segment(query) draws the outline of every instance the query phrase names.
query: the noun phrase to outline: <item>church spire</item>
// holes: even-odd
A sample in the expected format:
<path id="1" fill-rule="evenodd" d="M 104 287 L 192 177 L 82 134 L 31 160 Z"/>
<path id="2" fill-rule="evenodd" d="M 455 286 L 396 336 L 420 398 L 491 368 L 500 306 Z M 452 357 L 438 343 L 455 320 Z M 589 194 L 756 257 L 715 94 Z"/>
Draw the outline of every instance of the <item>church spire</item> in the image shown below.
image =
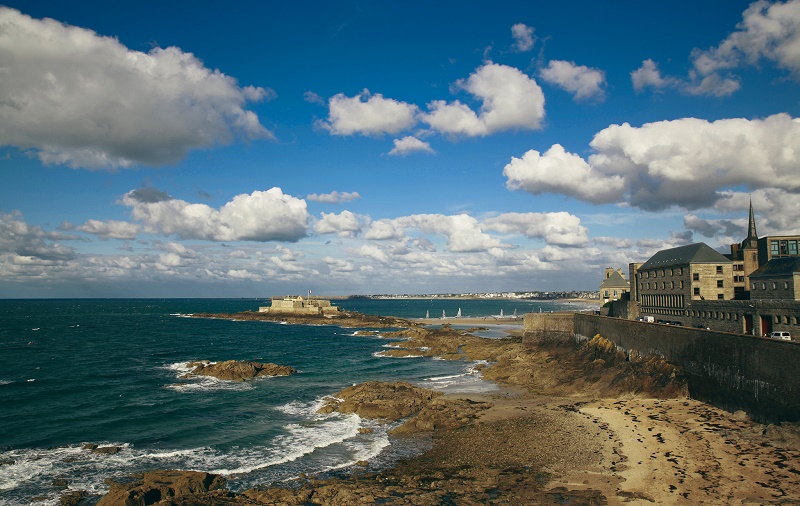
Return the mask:
<path id="1" fill-rule="evenodd" d="M 749 209 L 749 216 L 748 233 L 747 237 L 744 242 L 744 247 L 757 247 L 758 237 L 755 224 L 754 213 L 751 199 Z"/>

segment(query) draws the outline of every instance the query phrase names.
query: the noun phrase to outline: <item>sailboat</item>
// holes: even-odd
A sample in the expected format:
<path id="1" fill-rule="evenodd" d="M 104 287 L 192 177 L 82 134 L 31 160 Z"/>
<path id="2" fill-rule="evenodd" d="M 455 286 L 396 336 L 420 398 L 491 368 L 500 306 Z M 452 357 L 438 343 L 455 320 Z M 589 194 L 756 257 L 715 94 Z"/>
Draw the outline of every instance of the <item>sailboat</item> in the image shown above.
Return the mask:
<path id="1" fill-rule="evenodd" d="M 425 318 L 428 319 L 430 318 L 429 310 L 426 310 L 426 313 Z"/>
<path id="2" fill-rule="evenodd" d="M 514 309 L 513 318 L 516 319 L 518 318 L 517 311 L 518 310 Z"/>
<path id="3" fill-rule="evenodd" d="M 442 319 L 445 319 L 446 318 L 446 314 L 444 309 L 442 312 Z"/>
<path id="4" fill-rule="evenodd" d="M 459 308 L 456 316 L 457 318 L 461 318 L 462 317 L 461 308 Z"/>
<path id="5" fill-rule="evenodd" d="M 500 318 L 504 318 L 504 313 L 502 308 L 500 311 Z"/>

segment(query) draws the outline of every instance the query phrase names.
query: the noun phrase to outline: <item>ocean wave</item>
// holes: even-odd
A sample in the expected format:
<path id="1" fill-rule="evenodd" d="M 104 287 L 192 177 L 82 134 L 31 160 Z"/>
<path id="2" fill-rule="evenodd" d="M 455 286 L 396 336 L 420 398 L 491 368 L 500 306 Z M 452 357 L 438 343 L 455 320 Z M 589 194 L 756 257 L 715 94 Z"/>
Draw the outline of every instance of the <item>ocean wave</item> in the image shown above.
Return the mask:
<path id="1" fill-rule="evenodd" d="M 445 390 L 453 392 L 479 392 L 495 390 L 498 388 L 496 384 L 484 380 L 479 366 L 487 364 L 487 361 L 482 360 L 471 363 L 467 365 L 462 373 L 426 378 L 420 383 L 420 386 L 437 390 Z"/>
<path id="2" fill-rule="evenodd" d="M 388 355 L 387 352 L 379 351 L 373 353 L 372 356 L 378 358 L 389 358 L 402 359 L 421 358 L 425 357 L 422 355 L 416 355 L 412 354 L 401 356 Z"/>

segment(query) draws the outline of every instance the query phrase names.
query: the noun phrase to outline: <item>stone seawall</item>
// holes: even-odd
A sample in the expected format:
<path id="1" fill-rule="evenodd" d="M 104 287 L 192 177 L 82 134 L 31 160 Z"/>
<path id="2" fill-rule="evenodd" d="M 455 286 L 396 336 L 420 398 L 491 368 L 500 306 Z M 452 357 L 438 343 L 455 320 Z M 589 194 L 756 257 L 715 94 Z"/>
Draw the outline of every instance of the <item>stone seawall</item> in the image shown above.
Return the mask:
<path id="1" fill-rule="evenodd" d="M 587 339 L 599 334 L 627 352 L 643 355 L 652 354 L 663 356 L 667 361 L 683 366 L 688 379 L 691 397 L 731 411 L 744 410 L 754 419 L 763 422 L 800 421 L 800 343 L 781 341 L 746 335 L 650 323 L 576 313 L 573 319 L 575 336 L 580 339 Z M 562 326 L 564 322 L 559 317 L 557 325 Z"/>
<path id="2" fill-rule="evenodd" d="M 533 344 L 543 344 L 572 339 L 575 331 L 574 313 L 528 313 L 524 315 L 524 340 Z"/>

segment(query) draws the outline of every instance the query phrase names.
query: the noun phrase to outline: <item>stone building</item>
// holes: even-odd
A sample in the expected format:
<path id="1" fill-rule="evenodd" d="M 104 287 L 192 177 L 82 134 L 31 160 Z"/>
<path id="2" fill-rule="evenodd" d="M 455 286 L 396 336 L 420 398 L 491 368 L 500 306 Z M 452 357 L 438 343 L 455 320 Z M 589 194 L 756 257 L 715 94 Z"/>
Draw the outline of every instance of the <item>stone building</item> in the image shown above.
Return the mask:
<path id="1" fill-rule="evenodd" d="M 626 293 L 630 292 L 630 284 L 625 278 L 622 269 L 615 270 L 609 267 L 605 269 L 605 276 L 600 285 L 599 291 L 600 297 L 600 305 L 602 306 L 611 301 L 618 300 Z"/>
<path id="2" fill-rule="evenodd" d="M 758 239 L 751 203 L 747 239 L 731 246 L 731 255 L 723 255 L 704 244 L 700 243 L 659 251 L 645 263 L 629 265 L 631 283 L 631 300 L 629 307 L 614 316 L 652 316 L 656 322 L 677 324 L 729 332 L 766 335 L 773 331 L 789 331 L 797 341 L 800 334 L 800 236 L 766 236 Z"/>
<path id="3" fill-rule="evenodd" d="M 272 297 L 271 306 L 259 307 L 259 312 L 264 312 L 270 314 L 314 315 L 319 315 L 334 314 L 339 312 L 339 307 L 331 305 L 330 300 L 309 298 L 305 299 L 301 296 L 296 297 L 289 296 L 285 297 Z"/>
<path id="4" fill-rule="evenodd" d="M 734 276 L 733 281 L 737 300 L 750 298 L 747 293 L 751 288 L 750 275 L 758 269 L 774 259 L 800 257 L 800 236 L 795 235 L 783 236 L 766 236 L 759 238 L 757 234 L 753 209 L 751 202 L 749 213 L 748 236 L 742 243 L 732 244 L 729 257 L 734 264 L 733 271 Z"/>
<path id="5" fill-rule="evenodd" d="M 658 252 L 635 271 L 636 299 L 640 306 L 640 314 L 644 316 L 654 316 L 657 320 L 672 321 L 674 317 L 683 316 L 687 306 L 694 300 L 733 300 L 732 271 L 732 261 L 704 243 L 695 243 Z"/>

